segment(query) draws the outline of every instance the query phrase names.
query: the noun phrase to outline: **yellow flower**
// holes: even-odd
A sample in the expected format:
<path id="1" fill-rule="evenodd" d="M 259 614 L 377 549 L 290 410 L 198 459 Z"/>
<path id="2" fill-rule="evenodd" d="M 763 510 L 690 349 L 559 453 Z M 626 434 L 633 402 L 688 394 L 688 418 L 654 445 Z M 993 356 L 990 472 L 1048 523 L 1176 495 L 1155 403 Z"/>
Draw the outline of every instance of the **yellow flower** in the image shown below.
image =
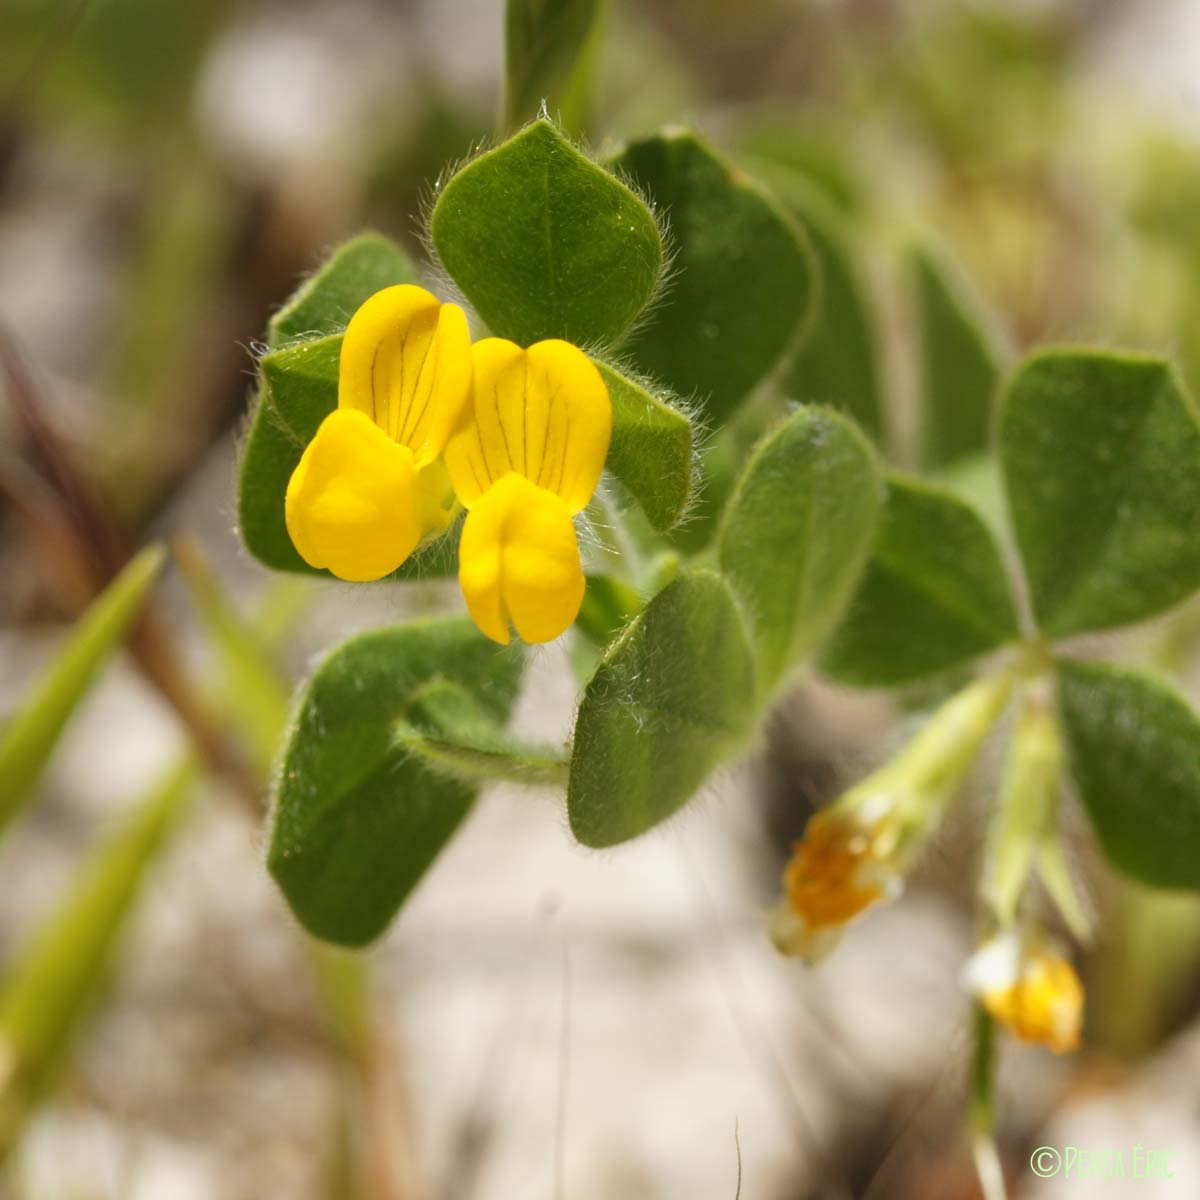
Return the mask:
<path id="1" fill-rule="evenodd" d="M 468 402 L 471 384 L 470 338 L 465 317 L 458 305 L 440 303 L 432 294 L 414 285 L 397 285 L 373 294 L 355 313 L 345 331 L 340 354 L 337 409 L 325 418 L 294 472 L 286 491 L 285 514 L 289 535 L 304 561 L 351 582 L 382 578 L 401 565 L 424 538 L 445 530 L 454 514 L 453 496 L 441 455 Z"/>
<path id="2" fill-rule="evenodd" d="M 459 580 L 470 613 L 481 630 L 494 641 L 507 645 L 510 621 L 525 642 L 549 642 L 569 628 L 580 610 L 585 584 L 572 517 L 588 504 L 600 478 L 611 437 L 611 403 L 602 377 L 586 355 L 570 343 L 549 339 L 524 349 L 504 339 L 490 338 L 473 345 L 474 387 L 466 421 L 446 447 L 445 459 L 456 496 L 468 509 L 459 549 Z"/>
<path id="3" fill-rule="evenodd" d="M 1020 1040 L 1043 1045 L 1058 1054 L 1079 1048 L 1084 1006 L 1084 989 L 1073 967 L 1052 944 L 1034 935 L 1023 939 L 1010 930 L 989 939 L 975 952 L 964 970 L 964 982 L 979 998 L 984 1008 Z"/>
<path id="4" fill-rule="evenodd" d="M 769 933 L 780 952 L 814 963 L 834 947 L 844 926 L 876 903 L 896 897 L 903 883 L 893 861 L 898 833 L 895 805 L 880 795 L 874 803 L 852 808 L 835 807 L 814 814 L 807 823 L 803 839 L 796 844 L 783 876 L 784 899 L 770 912 Z"/>

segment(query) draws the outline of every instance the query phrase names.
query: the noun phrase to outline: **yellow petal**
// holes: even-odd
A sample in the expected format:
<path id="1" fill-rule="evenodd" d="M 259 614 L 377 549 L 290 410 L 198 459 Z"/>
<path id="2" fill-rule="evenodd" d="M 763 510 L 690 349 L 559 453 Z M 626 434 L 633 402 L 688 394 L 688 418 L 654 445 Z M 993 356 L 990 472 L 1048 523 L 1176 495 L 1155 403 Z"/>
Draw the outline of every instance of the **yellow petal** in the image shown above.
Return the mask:
<path id="1" fill-rule="evenodd" d="M 441 304 L 430 292 L 412 285 L 397 285 L 375 293 L 355 313 L 344 333 L 339 366 L 339 407 L 363 412 L 393 439 L 411 448 L 418 469 L 439 458 L 470 397 L 471 371 L 470 338 L 465 316 L 456 304 Z"/>
<path id="2" fill-rule="evenodd" d="M 1038 935 L 1007 930 L 988 939 L 973 954 L 964 969 L 964 983 L 977 994 L 986 1010 L 1015 1036 L 1024 1041 L 1041 1044 L 1060 1054 L 1079 1048 L 1085 1001 L 1084 987 L 1072 966 L 1054 944 Z"/>
<path id="3" fill-rule="evenodd" d="M 1020 977 L 1012 986 L 983 994 L 982 1001 L 987 1010 L 1020 1040 L 1044 1045 L 1055 1053 L 1066 1053 L 1078 1049 L 1083 1021 L 1084 991 L 1077 974 L 1069 963 L 1057 956 L 1039 954 L 1033 956 L 1023 965 Z"/>
<path id="4" fill-rule="evenodd" d="M 474 367 L 473 402 L 463 426 L 446 447 L 446 460 L 457 495 L 468 508 L 509 471 L 562 498 L 571 514 L 581 511 L 592 497 L 602 471 L 611 435 L 611 405 L 604 381 L 588 357 L 575 346 L 560 340 L 542 341 L 525 350 L 502 338 L 482 339 L 472 347 Z"/>
<path id="5" fill-rule="evenodd" d="M 427 541 L 445 532 L 461 510 L 450 482 L 444 459 L 440 457 L 418 471 L 416 479 L 416 499 L 421 531 L 422 541 Z"/>
<path id="6" fill-rule="evenodd" d="M 284 505 L 288 532 L 301 557 L 313 567 L 325 568 L 343 580 L 358 582 L 379 579 L 399 567 L 416 547 L 422 532 L 412 451 L 393 441 L 364 414 L 340 408 L 325 418 L 289 481 Z"/>
<path id="7" fill-rule="evenodd" d="M 510 619 L 522 639 L 530 644 L 551 641 L 571 626 L 581 607 L 585 585 L 571 513 L 561 498 L 514 473 L 508 473 L 485 492 L 470 509 L 463 528 L 459 551 L 459 580 L 469 610 L 479 628 L 492 640 L 507 645 Z"/>

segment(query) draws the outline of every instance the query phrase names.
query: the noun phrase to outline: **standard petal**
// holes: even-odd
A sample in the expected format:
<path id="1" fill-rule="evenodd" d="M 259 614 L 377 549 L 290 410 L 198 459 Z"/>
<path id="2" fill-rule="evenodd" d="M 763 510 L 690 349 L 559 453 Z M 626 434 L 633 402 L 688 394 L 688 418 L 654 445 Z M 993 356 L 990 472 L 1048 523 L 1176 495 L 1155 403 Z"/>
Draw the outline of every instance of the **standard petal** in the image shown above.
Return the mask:
<path id="1" fill-rule="evenodd" d="M 602 377 L 582 350 L 564 341 L 542 341 L 525 350 L 506 340 L 493 338 L 476 343 L 472 349 L 474 365 L 473 400 L 468 420 L 447 446 L 446 458 L 457 495 L 468 507 L 509 471 L 562 498 L 573 515 L 590 501 L 603 468 L 611 434 L 611 403 Z"/>
<path id="2" fill-rule="evenodd" d="M 358 582 L 380 579 L 400 566 L 416 547 L 422 531 L 412 452 L 392 440 L 362 412 L 338 408 L 323 421 L 292 476 L 286 492 L 285 514 L 288 531 L 299 553 L 311 566 L 324 568 L 343 580 Z"/>
<path id="3" fill-rule="evenodd" d="M 611 402 L 603 379 L 586 354 L 573 345 L 561 340 L 546 340 L 531 346 L 527 352 L 529 427 L 529 479 L 561 496 L 571 513 L 578 513 L 589 503 L 599 481 L 609 447 L 612 423 Z M 546 435 L 539 448 L 536 435 L 544 428 Z"/>
<path id="4" fill-rule="evenodd" d="M 557 495 L 536 486 L 517 473 L 506 474 L 472 505 L 464 525 L 459 551 L 459 580 L 471 615 L 485 635 L 504 645 L 509 641 L 509 621 L 527 643 L 549 642 L 564 632 L 576 620 L 583 598 L 585 585 L 573 523 L 567 506 Z"/>
<path id="5" fill-rule="evenodd" d="M 355 312 L 343 336 L 339 368 L 338 407 L 363 412 L 391 438 L 412 448 L 418 468 L 438 458 L 470 398 L 471 362 L 469 332 L 464 314 L 457 305 L 442 304 L 429 291 L 413 285 L 399 285 L 376 292 Z"/>

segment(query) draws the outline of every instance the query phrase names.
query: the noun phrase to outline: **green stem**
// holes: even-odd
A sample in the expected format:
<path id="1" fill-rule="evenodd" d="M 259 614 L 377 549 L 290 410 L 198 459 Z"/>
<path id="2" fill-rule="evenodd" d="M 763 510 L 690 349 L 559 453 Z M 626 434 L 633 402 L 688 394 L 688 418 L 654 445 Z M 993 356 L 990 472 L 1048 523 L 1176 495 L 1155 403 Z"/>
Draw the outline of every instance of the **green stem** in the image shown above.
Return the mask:
<path id="1" fill-rule="evenodd" d="M 1002 1169 L 995 1143 L 996 1108 L 995 1097 L 996 1033 L 994 1020 L 980 1005 L 975 1010 L 974 1045 L 970 1067 L 968 1113 L 972 1142 L 972 1151 L 981 1187 L 985 1200 L 1006 1200 L 1006 1191 Z"/>

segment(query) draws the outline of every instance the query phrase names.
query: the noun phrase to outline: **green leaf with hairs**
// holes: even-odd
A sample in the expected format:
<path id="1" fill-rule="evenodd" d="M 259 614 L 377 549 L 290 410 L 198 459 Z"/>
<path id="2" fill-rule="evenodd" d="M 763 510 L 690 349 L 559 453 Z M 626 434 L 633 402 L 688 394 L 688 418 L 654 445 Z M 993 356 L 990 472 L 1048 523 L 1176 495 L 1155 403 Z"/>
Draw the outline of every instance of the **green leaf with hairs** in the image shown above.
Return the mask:
<path id="1" fill-rule="evenodd" d="M 1200 587 L 1200 427 L 1193 402 L 1165 359 L 1079 348 L 1042 351 L 1027 360 L 1010 383 L 1001 409 L 1000 442 L 1013 527 L 1023 560 L 1039 628 L 1052 637 L 1119 626 L 1147 619 L 1184 600 Z"/>
<path id="2" fill-rule="evenodd" d="M 440 259 L 492 333 L 526 346 L 546 338 L 561 338 L 585 347 L 611 344 L 627 330 L 655 289 L 664 260 L 657 224 L 644 203 L 622 182 L 584 156 L 547 120 L 538 120 L 496 148 L 470 161 L 441 186 L 431 217 L 431 237 Z"/>
<path id="3" fill-rule="evenodd" d="M 301 458 L 303 447 L 275 411 L 265 390 L 260 391 L 241 450 L 238 495 L 238 529 L 246 548 L 260 563 L 274 570 L 313 575 L 328 575 L 311 567 L 302 559 L 292 543 L 286 527 L 284 503 L 287 485 Z"/>
<path id="4" fill-rule="evenodd" d="M 974 508 L 947 490 L 899 475 L 888 479 L 887 500 L 866 571 L 843 622 L 822 655 L 821 668 L 838 681 L 858 686 L 895 686 L 957 667 L 1017 636 L 1018 628 L 1008 579 L 995 538 Z"/>
<path id="5" fill-rule="evenodd" d="M 870 302 L 862 267 L 854 251 L 849 224 L 816 189 L 796 182 L 788 192 L 789 209 L 804 226 L 818 266 L 820 282 L 818 302 L 812 326 L 786 372 L 781 386 L 791 400 L 831 407 L 854 418 L 877 445 L 886 442 L 877 319 Z"/>
<path id="6" fill-rule="evenodd" d="M 983 307 L 951 265 L 929 246 L 916 246 L 910 256 L 917 303 L 921 375 L 921 460 L 926 468 L 937 469 L 987 449 L 990 445 L 994 402 L 1000 378 L 1002 357 L 998 337 L 984 313 Z"/>
<path id="7" fill-rule="evenodd" d="M 745 609 L 755 636 L 761 684 L 768 691 L 810 656 L 840 621 L 869 556 L 880 507 L 881 491 L 874 453 L 866 440 L 846 418 L 829 411 L 807 408 L 798 410 L 757 446 L 727 506 L 719 538 L 719 562 Z"/>
<path id="8" fill-rule="evenodd" d="M 609 846 L 636 837 L 677 812 L 717 766 L 744 748 L 755 719 L 756 686 L 753 657 L 740 608 L 725 581 L 714 572 L 684 571 L 668 584 L 625 629 L 607 652 L 587 686 L 577 720 L 568 791 L 570 828 L 580 842 L 593 847 Z"/>
<path id="9" fill-rule="evenodd" d="M 680 520 L 687 508 L 692 488 L 693 452 L 692 424 L 687 416 L 658 397 L 646 386 L 599 362 L 598 367 L 608 389 L 613 411 L 612 439 L 606 466 L 636 500 L 652 526 L 659 531 L 670 529 Z"/>
<path id="10" fill-rule="evenodd" d="M 267 864 L 300 922 L 315 936 L 346 945 L 363 945 L 380 934 L 468 812 L 475 797 L 474 785 L 430 770 L 398 732 L 415 713 L 413 706 L 430 683 L 439 679 L 466 691 L 482 714 L 502 724 L 515 697 L 523 663 L 518 650 L 499 648 L 482 636 L 468 619 L 452 618 L 383 629 L 351 639 L 327 657 L 304 690 L 282 763 Z"/>
<path id="11" fill-rule="evenodd" d="M 342 332 L 359 306 L 375 292 L 399 283 L 419 284 L 420 280 L 415 267 L 405 252 L 393 241 L 376 232 L 365 232 L 342 244 L 296 291 L 270 321 L 268 329 L 268 347 L 273 350 L 292 342 Z"/>
<path id="12" fill-rule="evenodd" d="M 740 171 L 729 166 L 693 133 L 681 130 L 630 143 L 610 164 L 647 194 L 668 222 L 673 255 L 670 289 L 623 346 L 637 366 L 683 395 L 696 395 L 715 422 L 725 421 L 749 393 L 762 383 L 797 345 L 814 299 L 814 265 L 802 231 L 765 191 Z"/>
<path id="13" fill-rule="evenodd" d="M 566 785 L 568 757 L 562 748 L 526 745 L 507 735 L 502 724 L 465 689 L 439 677 L 417 690 L 402 719 L 396 723 L 396 738 L 406 749 L 434 772 L 471 783 L 491 779 L 501 779 L 529 785 Z"/>
<path id="14" fill-rule="evenodd" d="M 1200 888 L 1200 718 L 1186 700 L 1167 685 L 1151 676 L 1104 664 L 1065 661 L 1060 664 L 1060 701 L 1074 782 L 1108 859 L 1121 871 L 1142 882 L 1161 887 Z"/>

